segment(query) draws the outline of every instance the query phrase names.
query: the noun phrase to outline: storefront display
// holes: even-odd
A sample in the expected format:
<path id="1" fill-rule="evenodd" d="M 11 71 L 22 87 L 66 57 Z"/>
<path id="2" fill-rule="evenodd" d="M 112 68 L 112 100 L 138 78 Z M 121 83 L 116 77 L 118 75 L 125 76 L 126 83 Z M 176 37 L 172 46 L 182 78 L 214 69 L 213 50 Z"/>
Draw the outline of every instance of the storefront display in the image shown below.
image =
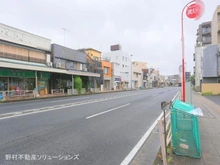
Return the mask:
<path id="1" fill-rule="evenodd" d="M 36 82 L 35 71 L 30 71 L 14 69 L 8 69 L 0 68 L 0 91 L 10 91 L 9 94 L 12 95 L 16 94 L 19 95 L 23 92 L 27 90 L 34 90 L 36 87 Z M 42 94 L 43 95 L 48 93 L 48 80 L 50 77 L 50 73 L 44 72 L 37 72 L 38 88 L 38 92 Z"/>
<path id="2" fill-rule="evenodd" d="M 7 78 L 0 77 L 0 91 L 6 91 L 7 89 Z"/>
<path id="3" fill-rule="evenodd" d="M 47 87 L 47 82 L 44 80 L 39 80 L 38 82 L 38 86 L 39 94 L 42 95 L 47 94 L 47 89 L 46 91 Z"/>

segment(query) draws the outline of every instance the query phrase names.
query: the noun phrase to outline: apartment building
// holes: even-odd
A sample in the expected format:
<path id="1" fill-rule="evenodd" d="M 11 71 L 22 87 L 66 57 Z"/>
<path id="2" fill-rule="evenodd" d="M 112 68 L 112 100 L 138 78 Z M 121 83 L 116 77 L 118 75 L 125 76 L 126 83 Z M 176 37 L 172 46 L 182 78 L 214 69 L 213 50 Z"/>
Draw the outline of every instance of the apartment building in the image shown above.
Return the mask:
<path id="1" fill-rule="evenodd" d="M 209 22 L 205 22 L 199 25 L 199 27 L 197 30 L 197 38 L 195 48 L 195 52 L 193 55 L 193 61 L 195 61 L 195 65 L 193 69 L 193 70 L 195 77 L 195 90 L 197 91 L 201 91 L 202 77 L 202 67 L 203 55 L 203 51 L 206 46 L 211 44 L 212 42 L 212 23 L 210 20 Z"/>
<path id="2" fill-rule="evenodd" d="M 210 45 L 206 45 L 203 49 L 202 66 L 201 68 L 202 72 L 202 93 L 211 92 L 214 94 L 219 94 L 220 92 L 220 5 L 219 5 L 214 12 L 211 24 L 211 30 L 212 42 Z"/>
<path id="3" fill-rule="evenodd" d="M 109 60 L 112 64 L 112 71 L 113 69 L 112 78 L 112 88 L 115 89 L 126 89 L 131 88 L 131 65 L 132 67 L 131 59 L 131 55 L 127 53 L 122 51 L 120 45 L 112 45 L 110 49 L 112 51 L 104 53 L 101 55 L 105 58 L 108 58 Z"/>
<path id="4" fill-rule="evenodd" d="M 209 22 L 205 22 L 199 25 L 199 28 L 197 30 L 197 35 L 196 33 L 197 38 L 196 40 L 196 44 L 201 43 L 202 43 L 203 46 L 208 45 L 212 43 L 212 23 L 210 20 Z"/>
<path id="5" fill-rule="evenodd" d="M 203 56 L 203 51 L 206 47 L 208 45 L 212 44 L 212 21 L 208 21 L 210 22 L 205 22 L 199 25 L 199 27 L 197 30 L 197 38 L 195 48 L 195 52 L 193 55 L 193 61 L 195 61 L 195 65 L 193 69 L 193 70 L 195 77 L 195 90 L 197 91 L 201 91 L 202 78 L 202 74 Z"/>
<path id="6" fill-rule="evenodd" d="M 220 44 L 220 5 L 218 5 L 213 15 L 212 22 L 211 34 L 212 36 L 212 44 Z"/>

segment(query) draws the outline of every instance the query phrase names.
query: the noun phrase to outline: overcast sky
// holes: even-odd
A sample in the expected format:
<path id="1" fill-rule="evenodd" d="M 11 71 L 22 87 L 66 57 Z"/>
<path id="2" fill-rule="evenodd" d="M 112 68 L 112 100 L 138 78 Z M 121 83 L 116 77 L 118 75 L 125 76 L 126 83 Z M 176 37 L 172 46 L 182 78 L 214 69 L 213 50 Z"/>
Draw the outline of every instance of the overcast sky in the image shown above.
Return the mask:
<path id="1" fill-rule="evenodd" d="M 63 28 L 67 29 L 65 44 L 68 47 L 75 49 L 87 47 L 91 47 L 104 52 L 110 51 L 110 45 L 120 43 L 123 51 L 133 55 L 133 60 L 147 62 L 149 67 L 159 68 L 161 74 L 169 75 L 178 73 L 178 69 L 181 64 L 181 33 L 180 16 L 182 8 L 191 0 L 61 0 L 39 0 L 35 1 L 25 0 L 3 0 L 1 3 L 1 22 L 8 25 L 51 39 L 53 43 L 64 45 L 64 32 Z M 203 0 L 206 8 L 203 17 L 198 21 L 191 20 L 185 17 L 184 21 L 185 25 L 185 46 L 186 50 L 185 55 L 188 71 L 193 71 L 193 59 L 194 47 L 196 40 L 196 32 L 199 24 L 211 20 L 215 9 L 220 4 L 220 0 Z"/>

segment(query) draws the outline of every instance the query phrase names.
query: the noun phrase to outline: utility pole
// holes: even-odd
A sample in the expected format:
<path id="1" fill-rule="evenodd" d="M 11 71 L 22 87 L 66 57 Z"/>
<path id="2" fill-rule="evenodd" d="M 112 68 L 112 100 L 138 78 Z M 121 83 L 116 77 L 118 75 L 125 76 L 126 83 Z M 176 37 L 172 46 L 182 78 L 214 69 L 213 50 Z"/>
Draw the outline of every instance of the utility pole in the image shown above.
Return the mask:
<path id="1" fill-rule="evenodd" d="M 131 91 L 132 89 L 132 73 L 133 75 L 132 70 L 132 56 L 134 55 L 131 55 Z"/>

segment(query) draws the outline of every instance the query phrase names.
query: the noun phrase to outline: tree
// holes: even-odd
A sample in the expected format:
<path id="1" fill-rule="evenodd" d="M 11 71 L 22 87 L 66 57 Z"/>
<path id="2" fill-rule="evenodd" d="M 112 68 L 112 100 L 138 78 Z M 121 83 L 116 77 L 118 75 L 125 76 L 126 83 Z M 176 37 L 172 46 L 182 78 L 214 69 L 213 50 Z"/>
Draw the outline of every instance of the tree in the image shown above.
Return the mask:
<path id="1" fill-rule="evenodd" d="M 80 76 L 76 76 L 74 80 L 74 88 L 77 89 L 78 94 L 81 94 L 82 86 L 82 80 Z"/>
<path id="2" fill-rule="evenodd" d="M 192 84 L 195 85 L 195 75 L 192 75 L 190 78 Z"/>

